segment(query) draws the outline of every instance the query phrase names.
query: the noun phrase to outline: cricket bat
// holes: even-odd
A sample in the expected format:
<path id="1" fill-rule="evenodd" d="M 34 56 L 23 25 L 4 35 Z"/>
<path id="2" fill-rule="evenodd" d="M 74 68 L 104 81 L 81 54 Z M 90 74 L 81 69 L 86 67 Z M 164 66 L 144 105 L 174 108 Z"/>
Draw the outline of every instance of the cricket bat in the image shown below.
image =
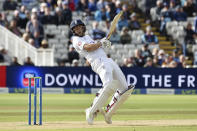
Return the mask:
<path id="1" fill-rule="evenodd" d="M 106 38 L 109 40 L 116 27 L 116 25 L 121 16 L 122 16 L 123 12 L 124 11 L 120 11 L 114 18 L 112 22 L 111 21 L 111 25 L 108 33 Z"/>

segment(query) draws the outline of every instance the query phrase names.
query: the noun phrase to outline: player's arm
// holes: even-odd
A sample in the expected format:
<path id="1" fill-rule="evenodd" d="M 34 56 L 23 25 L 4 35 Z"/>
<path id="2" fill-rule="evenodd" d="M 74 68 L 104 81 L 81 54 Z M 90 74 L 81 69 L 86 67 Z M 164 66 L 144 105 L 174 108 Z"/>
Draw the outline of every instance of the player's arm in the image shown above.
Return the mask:
<path id="1" fill-rule="evenodd" d="M 93 44 L 84 44 L 83 49 L 87 51 L 87 52 L 91 52 L 96 50 L 102 46 L 102 44 L 99 40 L 97 43 Z"/>
<path id="2" fill-rule="evenodd" d="M 110 48 L 111 47 L 111 43 L 106 37 L 102 39 L 97 42 L 98 43 L 92 44 L 85 44 L 83 47 L 83 49 L 89 52 L 94 51 L 99 48 L 101 47 L 104 48 Z"/>

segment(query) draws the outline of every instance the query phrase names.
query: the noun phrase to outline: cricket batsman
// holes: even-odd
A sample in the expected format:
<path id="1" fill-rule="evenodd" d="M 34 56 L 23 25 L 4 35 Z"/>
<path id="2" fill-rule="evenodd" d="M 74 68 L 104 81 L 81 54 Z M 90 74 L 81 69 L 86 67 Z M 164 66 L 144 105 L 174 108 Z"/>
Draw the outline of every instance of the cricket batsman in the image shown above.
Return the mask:
<path id="1" fill-rule="evenodd" d="M 113 114 L 119 107 L 131 94 L 134 88 L 134 86 L 132 85 L 128 86 L 125 77 L 123 73 L 117 64 L 110 58 L 108 58 L 104 50 L 106 48 L 110 48 L 111 46 L 111 42 L 105 38 L 102 39 L 98 41 L 94 41 L 89 35 L 85 35 L 86 30 L 86 26 L 85 25 L 82 21 L 78 19 L 71 22 L 70 27 L 71 30 L 73 34 L 72 41 L 73 46 L 79 54 L 85 57 L 90 64 L 93 71 L 98 74 L 102 82 L 103 86 L 98 92 L 95 97 L 91 106 L 91 107 L 87 108 L 86 111 L 86 118 L 87 122 L 91 125 L 98 112 L 101 112 L 104 116 L 106 123 L 110 124 L 112 123 L 111 118 Z M 108 99 L 108 98 L 113 95 L 111 102 L 104 108 L 103 107 L 106 103 Z"/>

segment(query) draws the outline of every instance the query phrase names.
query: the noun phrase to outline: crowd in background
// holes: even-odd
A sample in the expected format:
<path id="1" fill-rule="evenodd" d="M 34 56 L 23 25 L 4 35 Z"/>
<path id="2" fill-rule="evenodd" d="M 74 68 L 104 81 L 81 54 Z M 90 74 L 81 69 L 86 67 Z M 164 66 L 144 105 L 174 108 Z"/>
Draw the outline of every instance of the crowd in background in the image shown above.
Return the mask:
<path id="1" fill-rule="evenodd" d="M 153 22 L 157 26 L 159 30 L 162 34 L 167 36 L 166 26 L 167 22 L 174 21 L 180 22 L 183 21 L 187 21 L 187 18 L 190 17 L 195 17 L 197 12 L 197 5 L 195 0 L 157 0 L 155 6 L 155 2 L 154 2 L 151 0 L 146 0 L 146 12 L 147 16 L 151 16 L 151 12 L 155 12 L 155 16 L 152 20 L 152 24 Z M 197 19 L 192 23 L 188 22 L 186 28 L 184 29 L 185 33 L 184 43 L 182 43 L 184 56 L 185 55 L 188 56 L 193 57 L 193 52 L 192 52 L 187 49 L 191 47 L 191 46 L 196 44 L 197 32 Z M 194 23 L 194 29 L 191 24 Z"/>
<path id="2" fill-rule="evenodd" d="M 47 39 L 50 37 L 45 32 L 44 25 L 50 24 L 59 25 L 67 25 L 69 26 L 72 20 L 72 15 L 73 11 L 78 12 L 82 12 L 82 14 L 90 20 L 95 20 L 92 24 L 92 29 L 89 33 L 94 40 L 98 40 L 106 36 L 106 30 L 98 28 L 99 22 L 105 22 L 107 29 L 109 29 L 111 20 L 113 20 L 114 16 L 122 10 L 124 12 L 122 17 L 118 22 L 116 30 L 110 39 L 111 42 L 115 44 L 132 44 L 132 38 L 129 32 L 135 30 L 140 30 L 141 26 L 136 14 L 144 14 L 147 23 L 154 24 L 163 35 L 167 35 L 165 26 L 168 21 L 176 20 L 177 21 L 186 21 L 187 17 L 196 16 L 197 6 L 195 0 L 145 0 L 145 13 L 137 5 L 137 0 L 128 0 L 129 4 L 122 4 L 120 0 L 49 0 L 20 0 L 16 1 L 12 0 L 4 0 L 3 5 L 3 11 L 0 12 L 0 25 L 4 26 L 17 35 L 36 48 L 49 48 Z M 151 26 L 147 26 L 145 33 L 141 37 L 143 46 L 142 49 L 136 49 L 134 55 L 123 58 L 124 64 L 121 66 L 132 67 L 136 66 L 141 67 L 181 67 L 185 68 L 187 66 L 186 61 L 187 54 L 179 54 L 177 50 L 174 50 L 172 55 L 166 54 L 163 49 L 155 48 L 151 51 L 148 45 L 155 45 L 159 44 L 158 38 L 152 30 Z M 186 44 L 196 44 L 195 41 L 197 37 L 197 18 L 193 29 L 190 23 L 185 30 L 186 32 L 185 40 Z M 72 46 L 69 46 L 68 59 L 57 63 L 61 66 L 64 66 L 66 61 L 74 66 L 78 66 L 79 55 Z M 0 54 L 0 61 L 4 61 L 6 52 L 5 49 L 1 49 Z M 150 9 L 155 10 L 157 15 L 155 19 L 151 19 Z M 15 56 L 13 59 L 8 61 L 13 65 L 19 65 Z M 34 65 L 29 56 L 24 64 L 25 65 Z M 6 11 L 12 12 L 13 16 L 9 21 L 6 16 Z M 70 40 L 72 35 L 70 32 L 68 37 Z M 24 30 L 24 33 L 20 30 Z M 72 44 L 68 42 L 67 44 Z"/>

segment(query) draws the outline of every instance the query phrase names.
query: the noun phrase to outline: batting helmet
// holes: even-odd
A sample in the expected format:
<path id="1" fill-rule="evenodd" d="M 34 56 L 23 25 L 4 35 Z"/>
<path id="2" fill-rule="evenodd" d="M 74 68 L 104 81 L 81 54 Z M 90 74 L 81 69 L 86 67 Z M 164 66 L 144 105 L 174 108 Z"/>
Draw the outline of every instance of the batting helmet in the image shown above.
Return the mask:
<path id="1" fill-rule="evenodd" d="M 76 35 L 78 34 L 75 34 L 74 30 L 73 32 L 74 27 L 78 26 L 79 25 L 85 26 L 84 27 L 84 33 L 86 31 L 86 27 L 84 23 L 79 19 L 75 20 L 73 20 L 70 25 L 70 28 L 73 34 Z"/>

